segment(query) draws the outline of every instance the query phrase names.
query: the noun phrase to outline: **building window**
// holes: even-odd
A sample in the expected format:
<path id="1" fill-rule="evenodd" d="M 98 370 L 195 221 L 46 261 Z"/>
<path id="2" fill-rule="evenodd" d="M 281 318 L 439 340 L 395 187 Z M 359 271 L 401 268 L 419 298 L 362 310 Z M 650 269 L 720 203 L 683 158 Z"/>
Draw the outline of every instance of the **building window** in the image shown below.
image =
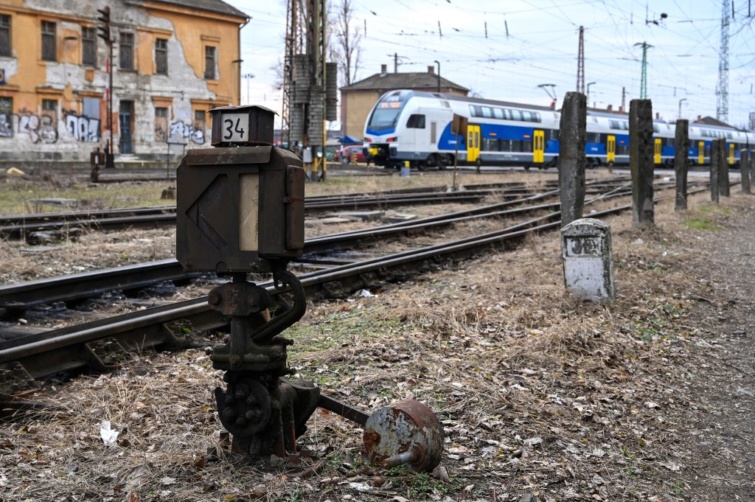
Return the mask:
<path id="1" fill-rule="evenodd" d="M 6 97 L 0 97 L 0 138 L 6 138 L 13 137 L 13 119 L 12 115 L 13 111 L 13 103 L 12 98 Z"/>
<path id="2" fill-rule="evenodd" d="M 155 39 L 155 54 L 156 72 L 157 74 L 166 75 L 168 74 L 168 41 L 165 39 Z"/>
<path id="3" fill-rule="evenodd" d="M 47 61 L 56 61 L 56 25 L 54 22 L 42 21 L 42 60 Z"/>
<path id="4" fill-rule="evenodd" d="M 199 143 L 203 143 L 204 134 L 205 130 L 205 124 L 206 112 L 203 110 L 194 110 L 194 120 L 193 124 L 194 131 L 192 131 L 192 141 Z M 198 141 L 197 138 L 201 138 L 201 141 Z"/>
<path id="5" fill-rule="evenodd" d="M 96 58 L 97 44 L 96 27 L 82 27 L 82 64 L 86 66 L 96 66 Z"/>
<path id="6" fill-rule="evenodd" d="M 11 45 L 11 17 L 7 15 L 0 15 L 0 56 L 12 56 Z"/>
<path id="7" fill-rule="evenodd" d="M 134 40 L 134 33 L 120 33 L 119 55 L 120 65 L 120 69 L 127 70 L 134 70 L 133 60 Z"/>
<path id="8" fill-rule="evenodd" d="M 205 79 L 210 80 L 216 79 L 216 47 L 205 47 Z"/>
<path id="9" fill-rule="evenodd" d="M 155 130 L 155 140 L 158 142 L 168 142 L 168 107 L 155 107 L 155 120 L 154 124 Z"/>
<path id="10" fill-rule="evenodd" d="M 42 108 L 43 112 L 57 112 L 57 104 L 58 104 L 57 100 L 46 99 L 42 99 Z"/>

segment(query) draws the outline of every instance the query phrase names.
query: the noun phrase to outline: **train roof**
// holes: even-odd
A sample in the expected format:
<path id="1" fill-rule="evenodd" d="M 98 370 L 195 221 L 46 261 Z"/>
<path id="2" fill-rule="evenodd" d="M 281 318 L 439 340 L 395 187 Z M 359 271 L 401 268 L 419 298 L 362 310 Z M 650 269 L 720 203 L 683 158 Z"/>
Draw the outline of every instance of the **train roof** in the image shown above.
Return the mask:
<path id="1" fill-rule="evenodd" d="M 452 101 L 466 102 L 471 104 L 475 104 L 497 106 L 502 106 L 543 111 L 557 112 L 558 110 L 545 106 L 511 102 L 463 96 L 453 94 L 419 91 L 410 91 L 412 96 L 424 97 L 442 99 Z"/>

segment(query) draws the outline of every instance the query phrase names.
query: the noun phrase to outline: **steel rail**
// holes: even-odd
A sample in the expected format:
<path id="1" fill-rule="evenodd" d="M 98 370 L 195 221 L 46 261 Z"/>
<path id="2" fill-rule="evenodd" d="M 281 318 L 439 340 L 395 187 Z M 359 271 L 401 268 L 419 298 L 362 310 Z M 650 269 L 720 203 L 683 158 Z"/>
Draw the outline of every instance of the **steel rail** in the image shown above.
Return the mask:
<path id="1" fill-rule="evenodd" d="M 96 343 L 102 344 L 103 339 L 120 348 L 116 353 L 121 354 L 124 346 L 143 349 L 169 343 L 176 344 L 187 343 L 182 329 L 175 329 L 175 326 L 191 326 L 192 331 L 206 331 L 227 326 L 227 320 L 216 311 L 211 309 L 205 297 L 157 308 L 39 334 L 22 344 L 0 343 L 0 364 L 30 378 L 35 379 L 65 370 L 94 366 L 96 370 L 111 367 L 98 356 Z M 327 296 L 333 293 L 326 286 L 335 282 L 343 286 L 345 281 L 354 281 L 364 287 L 365 276 L 384 274 L 392 268 L 402 268 L 408 271 L 401 273 L 408 275 L 422 269 L 421 264 L 434 263 L 441 260 L 465 258 L 486 248 L 519 241 L 531 233 L 558 228 L 560 224 L 560 212 L 554 212 L 497 231 L 456 241 L 310 273 L 298 276 L 309 297 Z M 591 217 L 599 218 L 631 209 L 632 203 L 591 214 Z M 276 295 L 272 283 L 260 284 Z"/>

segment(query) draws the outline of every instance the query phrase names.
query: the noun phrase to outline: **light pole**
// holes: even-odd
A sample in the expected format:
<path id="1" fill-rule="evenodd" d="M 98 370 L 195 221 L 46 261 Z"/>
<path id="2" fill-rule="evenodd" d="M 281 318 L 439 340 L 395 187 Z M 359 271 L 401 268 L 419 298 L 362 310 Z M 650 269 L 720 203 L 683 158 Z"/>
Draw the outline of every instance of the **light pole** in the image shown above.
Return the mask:
<path id="1" fill-rule="evenodd" d="M 680 98 L 678 105 L 679 109 L 678 114 L 678 119 L 681 119 L 682 117 L 682 103 L 687 101 L 687 99 L 686 98 L 682 98 L 681 100 Z"/>
<path id="2" fill-rule="evenodd" d="M 247 84 L 247 88 L 246 103 L 247 105 L 251 104 L 250 95 L 250 91 L 249 84 L 251 79 L 255 78 L 255 75 L 250 73 L 246 73 L 241 76 L 246 80 Z"/>
<path id="3" fill-rule="evenodd" d="M 586 84 L 586 99 L 587 105 L 589 108 L 590 96 L 590 86 L 596 83 L 596 82 L 593 81 Z"/>
<path id="4" fill-rule="evenodd" d="M 441 65 L 439 61 L 435 59 L 434 63 L 435 62 L 437 66 L 437 92 L 440 93 L 441 91 Z"/>

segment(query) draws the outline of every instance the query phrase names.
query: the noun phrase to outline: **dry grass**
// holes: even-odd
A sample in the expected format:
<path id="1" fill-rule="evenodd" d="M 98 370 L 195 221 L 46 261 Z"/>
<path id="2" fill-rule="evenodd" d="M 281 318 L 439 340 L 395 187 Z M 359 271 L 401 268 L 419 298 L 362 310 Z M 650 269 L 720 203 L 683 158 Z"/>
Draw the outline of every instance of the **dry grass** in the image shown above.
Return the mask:
<path id="1" fill-rule="evenodd" d="M 525 495 L 547 500 L 677 500 L 668 494 L 686 489 L 677 467 L 684 462 L 678 414 L 695 399 L 690 382 L 700 362 L 697 345 L 716 343 L 719 336 L 705 319 L 716 315 L 700 297 L 720 306 L 727 298 L 708 274 L 710 248 L 700 245 L 715 232 L 727 231 L 755 208 L 753 200 L 737 194 L 718 207 L 707 205 L 703 195 L 694 197 L 689 213 L 674 213 L 670 200 L 656 208 L 656 229 L 635 229 L 628 213 L 611 218 L 618 297 L 614 304 L 601 305 L 576 302 L 564 292 L 558 234 L 534 235 L 516 252 L 495 252 L 417 277 L 406 283 L 385 286 L 373 296 L 311 305 L 304 319 L 286 333 L 296 340 L 289 363 L 330 393 L 368 411 L 409 396 L 427 402 L 441 417 L 447 436 L 443 465 L 451 476 L 449 482 L 397 469 L 386 471 L 365 465 L 360 458 L 360 433 L 352 424 L 322 411 L 312 416 L 303 445 L 326 458 L 322 470 L 309 479 L 289 479 L 279 471 L 245 466 L 228 457 L 210 393 L 221 377 L 201 351 L 141 355 L 116 374 L 78 378 L 62 386 L 49 384 L 31 397 L 63 406 L 64 412 L 24 418 L 0 428 L 0 497 L 10 500 L 277 500 L 520 500 Z M 117 445 L 105 447 L 99 433 L 101 421 L 108 419 L 121 434 Z"/>

